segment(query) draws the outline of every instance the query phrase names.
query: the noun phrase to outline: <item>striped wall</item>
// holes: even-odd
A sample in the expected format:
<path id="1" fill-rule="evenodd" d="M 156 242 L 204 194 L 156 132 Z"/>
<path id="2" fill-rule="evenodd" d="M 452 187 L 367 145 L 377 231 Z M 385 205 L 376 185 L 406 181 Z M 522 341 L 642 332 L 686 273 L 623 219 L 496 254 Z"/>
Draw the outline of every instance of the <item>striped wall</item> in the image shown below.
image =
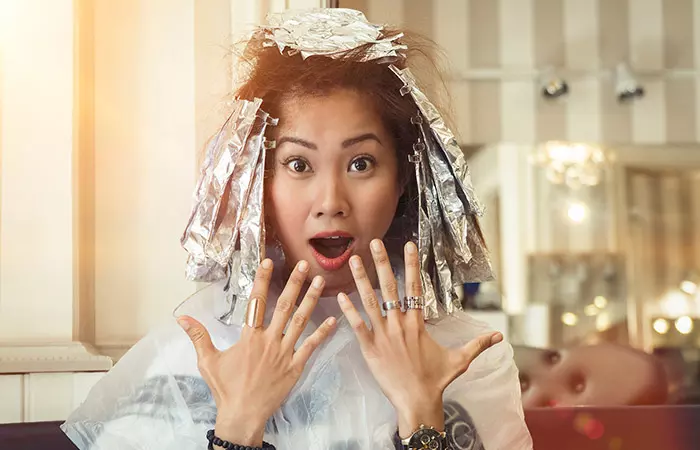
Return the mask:
<path id="1" fill-rule="evenodd" d="M 372 21 L 402 25 L 431 37 L 444 47 L 449 55 L 455 79 L 449 83 L 463 143 L 512 142 L 525 143 L 556 139 L 629 144 L 687 143 L 700 141 L 700 78 L 694 73 L 700 63 L 700 0 L 340 0 L 340 6 L 362 9 Z M 645 98 L 632 104 L 618 104 L 614 92 L 613 68 L 621 61 L 627 61 L 633 69 L 646 74 L 641 80 L 646 92 Z M 571 93 L 564 101 L 546 101 L 539 94 L 536 72 L 548 66 L 560 68 L 567 72 Z"/>
<path id="2" fill-rule="evenodd" d="M 678 289 L 681 280 L 694 278 L 688 272 L 697 272 L 700 265 L 700 173 L 696 170 L 651 170 L 630 168 L 627 174 L 627 197 L 630 214 L 630 235 L 635 266 L 639 273 L 648 275 L 642 279 L 644 292 L 651 298 L 662 298 L 669 289 Z"/>

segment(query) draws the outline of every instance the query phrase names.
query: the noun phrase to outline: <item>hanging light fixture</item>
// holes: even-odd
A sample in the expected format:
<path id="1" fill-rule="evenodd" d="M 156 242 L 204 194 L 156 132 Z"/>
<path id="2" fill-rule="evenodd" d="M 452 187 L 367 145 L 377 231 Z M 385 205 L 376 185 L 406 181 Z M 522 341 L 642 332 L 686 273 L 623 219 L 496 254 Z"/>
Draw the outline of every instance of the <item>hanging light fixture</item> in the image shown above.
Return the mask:
<path id="1" fill-rule="evenodd" d="M 547 178 L 551 182 L 555 184 L 565 184 L 571 188 L 577 189 L 583 186 L 594 186 L 600 183 L 605 169 L 610 160 L 603 149 L 597 146 L 581 143 L 550 141 L 537 146 L 533 159 L 533 163 L 545 169 Z"/>

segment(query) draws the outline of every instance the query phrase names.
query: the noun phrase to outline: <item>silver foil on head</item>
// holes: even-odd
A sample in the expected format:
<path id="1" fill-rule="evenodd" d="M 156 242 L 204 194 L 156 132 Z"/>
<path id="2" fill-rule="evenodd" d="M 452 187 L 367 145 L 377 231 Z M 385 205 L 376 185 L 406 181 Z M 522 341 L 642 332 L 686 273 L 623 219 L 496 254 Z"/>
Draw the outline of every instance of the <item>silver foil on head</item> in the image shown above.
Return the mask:
<path id="1" fill-rule="evenodd" d="M 438 109 L 430 102 L 425 94 L 420 89 L 414 77 L 408 68 L 400 69 L 393 65 L 388 66 L 399 78 L 404 84 L 402 91 L 410 94 L 429 126 L 440 147 L 440 151 L 444 154 L 450 164 L 451 170 L 457 182 L 460 194 L 464 196 L 463 201 L 468 202 L 470 212 L 481 215 L 483 210 L 473 190 L 469 169 L 463 153 L 453 133 L 447 126 Z"/>
<path id="2" fill-rule="evenodd" d="M 195 191 L 194 205 L 189 221 L 181 239 L 181 245 L 189 253 L 186 274 L 190 280 L 211 282 L 229 277 L 226 293 L 229 310 L 218 313 L 219 319 L 228 324 L 241 320 L 252 288 L 255 272 L 264 255 L 264 238 L 263 197 L 265 158 L 265 130 L 269 124 L 276 125 L 277 121 L 260 109 L 263 100 L 255 99 L 254 101 L 238 100 L 234 102 L 232 113 L 219 132 L 210 140 Z"/>
<path id="3" fill-rule="evenodd" d="M 276 45 L 281 53 L 286 50 L 300 54 L 305 59 L 311 56 L 324 56 L 341 59 L 348 51 L 370 44 L 362 61 L 367 61 L 398 57 L 407 47 L 396 42 L 402 35 L 398 35 L 387 38 L 381 38 L 383 26 L 369 23 L 361 11 L 341 8 L 321 8 L 301 11 L 289 10 L 279 13 L 275 13 L 267 15 L 267 25 L 263 26 L 268 45 Z"/>
<path id="4" fill-rule="evenodd" d="M 401 70 L 390 64 L 391 69 L 404 84 L 401 89 L 401 95 L 411 95 L 419 110 L 419 116 L 411 121 L 419 128 L 419 141 L 415 151 L 421 153 L 419 158 L 412 158 L 417 164 L 416 179 L 419 192 L 419 253 L 421 260 L 423 286 L 426 303 L 425 318 L 437 317 L 439 311 L 429 306 L 432 298 L 439 299 L 448 314 L 463 307 L 457 300 L 456 288 L 467 282 L 490 281 L 493 277 L 487 250 L 479 229 L 476 217 L 482 210 L 473 191 L 467 164 L 463 154 L 453 134 L 447 127 L 439 112 L 418 87 L 414 78 L 408 69 Z"/>
<path id="5" fill-rule="evenodd" d="M 223 323 L 242 323 L 258 265 L 265 256 L 264 201 L 264 168 L 266 151 L 275 145 L 264 140 L 265 128 L 277 122 L 260 109 L 262 100 L 237 100 L 233 101 L 233 112 L 217 135 L 210 141 L 195 192 L 195 206 L 181 241 L 188 254 L 187 278 L 199 281 L 214 281 L 229 278 L 225 290 L 226 304 L 216 314 Z M 424 315 L 427 319 L 439 317 L 440 303 L 448 314 L 460 308 L 455 288 L 466 282 L 486 281 L 492 279 L 491 265 L 476 217 L 483 212 L 473 191 L 467 163 L 461 150 L 437 109 L 420 89 L 410 71 L 390 65 L 390 69 L 403 83 L 399 93 L 410 96 L 417 106 L 417 117 L 412 121 L 418 128 L 420 137 L 409 160 L 415 164 L 415 175 L 418 188 L 418 223 L 417 238 L 421 268 L 421 278 L 425 303 Z M 364 61 L 389 62 L 402 55 L 406 47 L 397 42 L 401 35 L 382 39 L 382 26 L 370 24 L 361 12 L 344 9 L 317 9 L 301 12 L 289 11 L 268 16 L 268 24 L 257 31 L 264 33 L 267 45 L 274 45 L 284 54 L 341 58 L 351 51 L 363 47 Z M 226 188 L 231 192 L 224 203 Z"/>

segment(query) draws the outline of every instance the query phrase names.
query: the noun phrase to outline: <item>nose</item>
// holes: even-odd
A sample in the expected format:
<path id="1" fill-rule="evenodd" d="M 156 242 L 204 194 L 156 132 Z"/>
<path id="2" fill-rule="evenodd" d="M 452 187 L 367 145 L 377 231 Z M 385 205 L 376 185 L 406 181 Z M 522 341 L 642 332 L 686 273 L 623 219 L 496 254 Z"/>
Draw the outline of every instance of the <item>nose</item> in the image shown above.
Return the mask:
<path id="1" fill-rule="evenodd" d="M 342 177 L 331 175 L 323 178 L 316 189 L 316 196 L 313 213 L 316 218 L 320 218 L 324 217 L 328 218 L 345 217 L 349 214 L 350 209 L 350 205 L 347 188 Z"/>

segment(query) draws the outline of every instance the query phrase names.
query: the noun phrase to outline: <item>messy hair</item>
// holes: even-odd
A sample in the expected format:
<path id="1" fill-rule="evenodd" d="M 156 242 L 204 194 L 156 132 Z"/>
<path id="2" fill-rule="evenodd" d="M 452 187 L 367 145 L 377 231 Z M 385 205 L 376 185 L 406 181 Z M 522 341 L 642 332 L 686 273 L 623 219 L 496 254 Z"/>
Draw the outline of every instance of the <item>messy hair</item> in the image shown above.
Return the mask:
<path id="1" fill-rule="evenodd" d="M 365 61 L 371 43 L 346 52 L 341 57 L 311 56 L 304 59 L 300 53 L 287 50 L 281 53 L 277 46 L 266 45 L 264 32 L 260 31 L 253 35 L 244 45 L 242 51 L 237 52 L 239 76 L 243 81 L 235 92 L 235 97 L 248 100 L 262 99 L 262 109 L 274 117 L 280 117 L 282 106 L 285 102 L 326 95 L 338 89 L 348 89 L 363 95 L 369 106 L 374 108 L 392 138 L 398 162 L 398 175 L 403 191 L 390 229 L 385 238 L 386 245 L 399 246 L 413 238 L 418 224 L 418 210 L 415 206 L 418 193 L 414 173 L 414 166 L 408 159 L 419 136 L 418 128 L 411 121 L 419 112 L 410 95 L 402 95 L 400 91 L 403 83 L 388 67 L 393 64 L 399 69 L 409 68 L 416 78 L 420 87 L 442 111 L 444 117 L 449 118 L 443 68 L 445 59 L 436 44 L 430 40 L 417 34 L 385 28 L 379 39 L 390 38 L 402 33 L 397 42 L 408 47 L 401 57 L 387 58 L 380 61 Z"/>

